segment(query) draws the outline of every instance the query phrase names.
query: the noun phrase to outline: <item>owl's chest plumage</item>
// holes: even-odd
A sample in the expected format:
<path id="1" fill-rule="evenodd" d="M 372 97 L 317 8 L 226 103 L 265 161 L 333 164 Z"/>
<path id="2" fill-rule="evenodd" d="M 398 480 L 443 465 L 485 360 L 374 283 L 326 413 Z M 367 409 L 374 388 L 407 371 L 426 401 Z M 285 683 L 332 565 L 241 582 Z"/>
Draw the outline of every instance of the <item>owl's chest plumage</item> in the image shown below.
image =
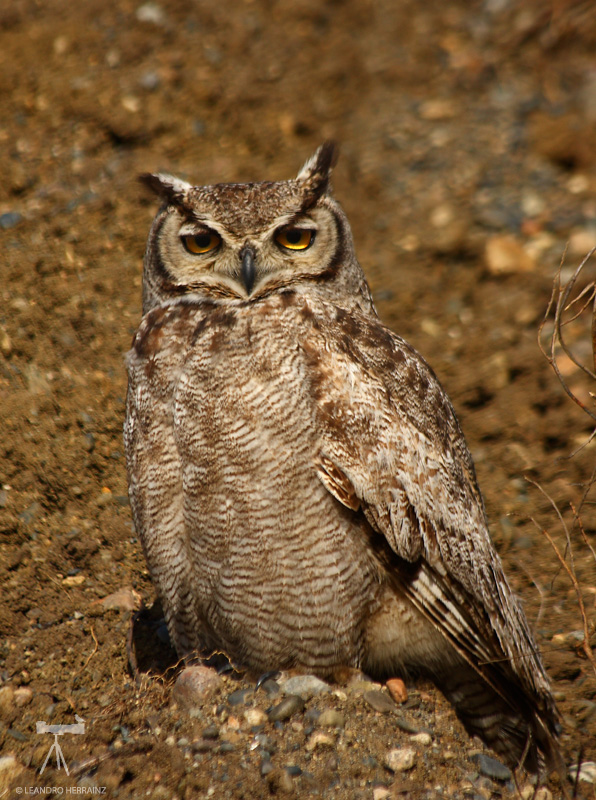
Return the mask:
<path id="1" fill-rule="evenodd" d="M 301 664 L 322 669 L 326 663 L 359 663 L 364 620 L 375 606 L 378 567 L 365 545 L 364 519 L 336 501 L 322 483 L 315 468 L 321 446 L 317 425 L 317 377 L 309 357 L 309 334 L 317 330 L 308 305 L 276 299 L 229 309 L 174 308 L 163 317 L 162 334 L 144 358 L 145 377 L 162 388 L 164 422 L 139 418 L 136 428 L 145 428 L 146 445 L 164 438 L 164 426 L 172 440 L 169 454 L 162 460 L 171 485 L 173 470 L 177 472 L 179 514 L 170 532 L 172 556 L 160 580 L 166 581 L 176 553 L 187 562 L 183 569 L 195 612 L 208 643 L 190 640 L 190 644 L 221 647 L 242 663 L 264 668 L 271 663 Z M 129 427 L 142 407 L 132 389 L 129 395 Z M 158 586 L 160 567 L 149 557 Z M 163 535 L 156 531 L 144 537 Z"/>

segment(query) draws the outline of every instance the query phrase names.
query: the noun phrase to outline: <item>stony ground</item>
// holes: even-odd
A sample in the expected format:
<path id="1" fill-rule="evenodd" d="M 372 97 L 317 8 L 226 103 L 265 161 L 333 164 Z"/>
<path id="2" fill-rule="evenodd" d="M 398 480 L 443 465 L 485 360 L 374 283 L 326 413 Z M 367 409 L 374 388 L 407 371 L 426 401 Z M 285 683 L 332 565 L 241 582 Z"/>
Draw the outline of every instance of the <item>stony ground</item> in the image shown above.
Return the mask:
<path id="1" fill-rule="evenodd" d="M 157 607 L 131 622 L 142 602 L 149 609 L 155 598 L 130 518 L 121 434 L 126 388 L 124 357 L 140 315 L 140 270 L 144 243 L 155 206 L 134 181 L 138 173 L 161 168 L 199 182 L 290 177 L 323 139 L 335 137 L 343 146 L 334 184 L 353 224 L 357 248 L 384 321 L 411 341 L 430 361 L 452 398 L 474 455 L 497 546 L 536 631 L 563 715 L 562 744 L 568 764 L 596 761 L 596 677 L 582 646 L 584 625 L 574 586 L 543 532 L 547 531 L 577 577 L 593 654 L 596 612 L 595 513 L 588 486 L 596 444 L 586 445 L 593 421 L 568 398 L 537 346 L 537 333 L 565 247 L 565 279 L 596 241 L 596 16 L 592 2 L 499 0 L 422 3 L 411 0 L 182 1 L 13 0 L 0 6 L 0 245 L 0 583 L 0 796 L 56 792 L 127 798 L 264 798 L 275 796 L 354 798 L 497 798 L 514 796 L 513 778 L 475 741 L 469 740 L 444 700 L 431 685 L 411 685 L 404 705 L 358 675 L 315 689 L 272 679 L 256 690 L 253 678 L 230 675 L 206 682 L 197 673 L 176 684 L 175 658 L 164 642 Z M 53 737 L 36 733 L 36 722 L 75 724 L 75 714 L 85 721 L 85 735 L 60 737 L 70 775 L 52 765 L 39 774 Z M 563 357 L 560 365 L 569 387 L 592 409 L 592 379 Z M 567 328 L 573 351 L 591 364 L 588 312 Z M 537 798 L 560 797 L 562 789 L 554 778 Z M 594 784 L 582 779 L 578 795 L 595 797 Z M 522 797 L 532 796 L 526 777 L 518 776 Z M 139 674 L 132 673 L 126 644 L 138 661 Z M 584 538 L 570 504 L 579 510 Z"/>

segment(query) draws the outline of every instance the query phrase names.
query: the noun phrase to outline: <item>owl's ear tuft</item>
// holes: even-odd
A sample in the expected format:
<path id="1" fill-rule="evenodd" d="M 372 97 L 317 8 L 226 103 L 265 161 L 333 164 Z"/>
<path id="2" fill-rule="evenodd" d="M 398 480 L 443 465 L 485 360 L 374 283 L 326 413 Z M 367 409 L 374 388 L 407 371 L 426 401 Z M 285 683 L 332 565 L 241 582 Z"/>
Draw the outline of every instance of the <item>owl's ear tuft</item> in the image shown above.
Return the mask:
<path id="1" fill-rule="evenodd" d="M 166 202 L 173 204 L 179 204 L 184 203 L 188 193 L 192 186 L 188 183 L 173 176 L 167 174 L 157 173 L 147 173 L 139 176 L 138 180 L 152 191 L 159 197 Z"/>
<path id="2" fill-rule="evenodd" d="M 339 149 L 337 145 L 334 141 L 327 141 L 321 145 L 310 159 L 309 158 L 298 174 L 297 180 L 305 185 L 306 193 L 319 197 L 328 190 L 331 173 L 337 161 L 339 153 Z"/>

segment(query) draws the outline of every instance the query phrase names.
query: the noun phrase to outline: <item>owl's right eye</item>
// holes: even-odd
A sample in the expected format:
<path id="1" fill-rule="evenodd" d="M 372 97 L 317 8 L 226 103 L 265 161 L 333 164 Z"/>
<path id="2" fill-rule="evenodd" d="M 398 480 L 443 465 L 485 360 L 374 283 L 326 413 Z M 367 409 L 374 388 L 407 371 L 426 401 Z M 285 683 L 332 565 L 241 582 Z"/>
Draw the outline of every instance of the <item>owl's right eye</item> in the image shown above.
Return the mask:
<path id="1" fill-rule="evenodd" d="M 193 255 L 206 254 L 215 250 L 221 242 L 221 237 L 216 233 L 212 231 L 207 231 L 203 233 L 188 235 L 184 235 L 180 238 L 186 250 Z"/>

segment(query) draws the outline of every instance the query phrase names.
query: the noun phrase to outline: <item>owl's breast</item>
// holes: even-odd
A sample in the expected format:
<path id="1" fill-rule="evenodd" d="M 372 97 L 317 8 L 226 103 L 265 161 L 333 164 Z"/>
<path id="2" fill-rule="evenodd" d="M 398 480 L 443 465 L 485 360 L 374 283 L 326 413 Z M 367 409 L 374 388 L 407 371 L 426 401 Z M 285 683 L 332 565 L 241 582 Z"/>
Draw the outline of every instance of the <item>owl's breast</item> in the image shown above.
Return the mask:
<path id="1" fill-rule="evenodd" d="M 360 633 L 374 593 L 363 590 L 376 581 L 376 565 L 363 543 L 362 519 L 331 496 L 320 480 L 315 466 L 320 447 L 310 364 L 302 339 L 309 333 L 302 314 L 287 308 L 283 314 L 272 302 L 262 307 L 244 307 L 227 313 L 225 322 L 199 319 L 189 341 L 173 397 L 173 430 L 181 466 L 184 512 L 195 595 L 219 643 L 245 663 L 303 663 L 323 669 L 326 663 L 357 663 L 361 646 Z"/>

